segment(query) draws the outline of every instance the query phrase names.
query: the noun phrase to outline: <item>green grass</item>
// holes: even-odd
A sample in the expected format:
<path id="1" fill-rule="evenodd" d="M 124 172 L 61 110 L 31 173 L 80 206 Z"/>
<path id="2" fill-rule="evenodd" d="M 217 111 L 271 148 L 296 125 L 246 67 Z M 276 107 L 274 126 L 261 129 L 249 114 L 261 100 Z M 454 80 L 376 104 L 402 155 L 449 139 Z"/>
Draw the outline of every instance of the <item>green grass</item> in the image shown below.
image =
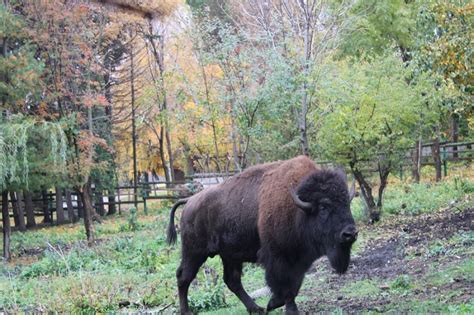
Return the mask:
<path id="1" fill-rule="evenodd" d="M 372 280 L 363 280 L 349 283 L 341 289 L 341 293 L 346 296 L 352 298 L 369 297 L 373 297 L 381 293 L 381 291 L 377 282 L 371 279 Z"/>
<path id="2" fill-rule="evenodd" d="M 424 300 L 414 299 L 410 299 L 402 303 L 392 304 L 388 307 L 396 313 L 424 314 L 440 314 L 438 313 L 447 314 L 474 314 L 474 300 L 467 303 L 455 304 L 445 300 L 441 299 L 434 299 Z"/>
<path id="3" fill-rule="evenodd" d="M 102 224 L 95 224 L 98 241 L 93 247 L 87 247 L 82 223 L 33 230 L 22 233 L 16 232 L 12 234 L 13 263 L 0 265 L 0 310 L 11 312 L 38 311 L 47 312 L 117 312 L 126 306 L 127 310 L 144 310 L 165 308 L 167 312 L 177 312 L 177 294 L 175 272 L 180 260 L 179 242 L 175 249 L 165 245 L 165 232 L 168 221 L 169 207 L 151 210 L 149 215 L 143 215 L 143 210 L 139 210 L 137 215 L 130 212 L 106 218 Z M 445 286 L 457 281 L 473 281 L 474 267 L 473 257 L 474 231 L 463 231 L 453 235 L 448 239 L 434 239 L 422 248 L 417 248 L 419 255 L 409 259 L 422 259 L 427 262 L 427 275 L 417 278 L 402 275 L 389 279 L 370 279 L 348 282 L 340 289 L 328 289 L 331 274 L 308 275 L 301 291 L 318 293 L 324 302 L 338 294 L 357 300 L 388 296 L 395 301 L 391 309 L 412 312 L 451 312 L 466 313 L 473 310 L 473 303 L 450 303 L 447 299 L 457 291 L 446 292 L 445 296 L 434 296 L 427 300 L 417 301 L 410 295 L 416 290 L 429 286 Z M 436 184 L 401 184 L 388 187 L 385 202 L 384 215 L 394 218 L 437 210 L 465 197 L 472 183 L 458 179 Z M 190 304 L 194 310 L 208 314 L 246 314 L 245 308 L 235 295 L 228 290 L 222 280 L 222 266 L 219 256 L 207 260 L 190 289 Z M 258 266 L 249 264 L 244 266 L 243 284 L 249 293 L 265 286 L 264 271 Z M 362 228 L 358 242 L 354 245 L 353 255 L 361 255 L 373 237 L 378 237 L 379 229 Z M 431 259 L 464 257 L 456 263 L 447 265 L 429 263 Z M 301 294 L 296 301 L 311 303 L 315 297 Z M 328 304 L 324 309 L 340 315 L 342 309 Z M 357 213 L 361 213 L 361 205 L 356 202 L 353 209 L 357 219 Z M 257 300 L 258 305 L 265 306 L 268 301 L 268 296 Z M 281 314 L 280 309 L 273 314 Z"/>
<path id="4" fill-rule="evenodd" d="M 460 261 L 452 266 L 443 270 L 439 270 L 439 266 L 432 266 L 432 269 L 430 273 L 427 277 L 427 282 L 435 286 L 440 286 L 452 283 L 456 281 L 464 281 L 474 283 L 474 259 L 470 258 L 465 260 Z"/>
<path id="5" fill-rule="evenodd" d="M 462 198 L 470 194 L 474 194 L 474 181 L 457 176 L 452 178 L 438 183 L 401 183 L 388 185 L 384 193 L 383 201 L 382 216 L 393 215 L 415 215 L 430 212 L 449 205 L 462 201 Z M 364 204 L 361 198 L 355 198 L 351 206 L 354 218 L 358 221 L 364 221 Z"/>
<path id="6" fill-rule="evenodd" d="M 0 309 L 13 311 L 30 310 L 61 312 L 76 311 L 97 311 L 102 312 L 115 311 L 125 304 L 129 304 L 128 309 L 143 309 L 171 305 L 168 309 L 173 310 L 177 301 L 175 272 L 180 260 L 179 242 L 175 249 L 165 245 L 165 230 L 168 218 L 168 208 L 162 208 L 147 216 L 130 214 L 116 217 L 95 225 L 99 242 L 92 247 L 87 247 L 81 223 L 12 234 L 13 252 L 23 253 L 34 249 L 41 254 L 35 259 L 24 259 L 17 257 L 13 265 L 0 265 Z M 240 301 L 227 289 L 222 279 L 222 265 L 219 256 L 207 260 L 191 286 L 189 298 L 193 311 L 215 310 L 227 307 L 241 307 Z M 243 283 L 250 291 L 264 286 L 263 270 L 253 265 L 245 265 Z"/>

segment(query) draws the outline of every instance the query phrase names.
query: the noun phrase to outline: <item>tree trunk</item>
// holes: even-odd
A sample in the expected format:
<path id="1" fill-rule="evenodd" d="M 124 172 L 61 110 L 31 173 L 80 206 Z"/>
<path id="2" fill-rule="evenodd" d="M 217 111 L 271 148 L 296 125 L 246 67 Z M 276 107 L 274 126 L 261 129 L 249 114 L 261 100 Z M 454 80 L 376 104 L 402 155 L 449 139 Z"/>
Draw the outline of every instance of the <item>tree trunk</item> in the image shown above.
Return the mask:
<path id="1" fill-rule="evenodd" d="M 73 223 L 77 221 L 77 217 L 75 216 L 74 209 L 72 201 L 72 198 L 71 191 L 68 189 L 65 190 L 66 201 L 67 207 L 68 219 L 70 223 Z"/>
<path id="2" fill-rule="evenodd" d="M 84 208 L 82 200 L 82 194 L 80 190 L 76 190 L 77 196 L 78 197 L 77 199 L 78 217 L 79 218 L 83 218 L 84 216 Z"/>
<path id="3" fill-rule="evenodd" d="M 23 201 L 22 203 L 23 197 L 23 195 L 21 191 L 19 191 L 15 193 L 16 195 L 16 201 L 18 209 L 19 225 L 19 229 L 20 231 L 24 231 L 26 230 L 25 215 L 25 209 Z"/>
<path id="4" fill-rule="evenodd" d="M 372 188 L 363 176 L 362 172 L 351 163 L 351 168 L 352 172 L 360 187 L 362 196 L 366 206 L 364 216 L 368 217 L 369 223 L 374 223 L 379 221 L 380 219 L 381 208 L 377 205 L 374 198 L 372 194 Z"/>
<path id="5" fill-rule="evenodd" d="M 93 210 L 92 201 L 90 193 L 90 179 L 80 188 L 80 194 L 82 201 L 83 206 L 84 224 L 86 232 L 87 240 L 90 246 L 94 242 L 95 234 L 92 217 Z"/>
<path id="6" fill-rule="evenodd" d="M 10 234 L 11 236 L 10 220 L 8 208 L 8 191 L 3 191 L 2 194 L 2 211 L 3 233 L 3 256 L 5 260 L 10 261 L 11 257 L 10 248 Z"/>
<path id="7" fill-rule="evenodd" d="M 376 216 L 371 216 L 371 221 L 375 222 L 379 221 L 380 217 L 381 210 L 383 205 L 383 194 L 388 182 L 388 177 L 390 173 L 391 165 L 391 163 L 384 167 L 379 162 L 378 167 L 378 168 L 380 183 L 378 190 L 378 195 L 377 206 L 378 212 L 374 215 Z"/>
<path id="8" fill-rule="evenodd" d="M 459 117 L 457 114 L 453 114 L 452 119 L 452 140 L 455 144 L 456 143 L 459 141 Z M 453 159 L 456 160 L 458 159 L 458 148 L 457 146 L 453 146 L 452 148 L 453 152 Z"/>
<path id="9" fill-rule="evenodd" d="M 153 28 L 153 24 L 149 20 L 149 26 L 150 42 L 153 54 L 159 70 L 159 81 L 161 89 L 160 93 L 162 98 L 162 106 L 161 110 L 165 112 L 165 115 L 161 122 L 161 127 L 162 129 L 164 124 L 164 134 L 162 131 L 161 137 L 163 140 L 163 134 L 165 139 L 166 143 L 167 150 L 169 155 L 169 173 L 167 181 L 174 181 L 174 163 L 173 154 L 171 146 L 171 141 L 169 133 L 169 129 L 167 108 L 167 96 L 165 86 L 165 80 L 164 45 L 164 36 L 157 36 Z M 158 43 L 154 42 L 156 37 L 158 39 Z"/>
<path id="10" fill-rule="evenodd" d="M 103 196 L 102 190 L 98 189 L 96 189 L 95 194 L 95 203 L 98 215 L 103 216 L 105 215 L 105 209 L 104 205 Z"/>
<path id="11" fill-rule="evenodd" d="M 96 210 L 95 205 L 94 195 L 95 193 L 95 187 L 93 190 L 90 178 L 89 180 L 88 189 L 88 193 L 90 197 L 91 206 L 91 210 L 90 212 L 92 220 L 93 221 L 102 222 L 102 221 Z"/>
<path id="12" fill-rule="evenodd" d="M 37 226 L 36 225 L 35 216 L 34 212 L 34 208 L 32 198 L 32 193 L 28 191 L 24 190 L 23 195 L 24 195 L 25 203 L 25 209 L 27 220 L 26 227 L 28 228 Z"/>
<path id="13" fill-rule="evenodd" d="M 165 156 L 164 140 L 165 128 L 161 124 L 160 128 L 159 147 L 160 152 L 160 157 L 165 175 L 165 180 L 167 183 L 167 187 L 169 187 L 169 182 L 171 182 L 170 173 L 170 171 L 167 164 Z"/>
<path id="14" fill-rule="evenodd" d="M 171 181 L 174 181 L 175 176 L 174 173 L 174 162 L 172 149 L 171 145 L 171 141 L 169 131 L 167 128 L 165 131 L 166 145 L 169 157 L 169 161 L 170 177 Z M 167 117 L 166 120 L 166 125 L 168 125 L 167 121 Z"/>
<path id="15" fill-rule="evenodd" d="M 108 191 L 108 210 L 107 215 L 112 215 L 116 213 L 117 212 L 115 198 L 115 194 L 113 189 Z"/>
<path id="16" fill-rule="evenodd" d="M 52 219 L 51 214 L 49 207 L 49 199 L 47 190 L 43 190 L 41 191 L 42 201 L 42 205 L 44 217 L 43 223 L 52 223 Z"/>
<path id="17" fill-rule="evenodd" d="M 415 183 L 419 183 L 420 181 L 421 175 L 420 177 L 421 169 L 421 165 L 422 149 L 422 145 L 421 136 L 420 139 L 416 141 L 415 148 L 413 152 L 412 159 L 412 175 L 415 182 Z"/>
<path id="18" fill-rule="evenodd" d="M 308 92 L 307 81 L 309 73 L 309 63 L 311 59 L 312 47 L 311 48 L 312 38 L 312 32 L 310 29 L 310 23 L 308 15 L 305 20 L 304 47 L 304 62 L 303 66 L 304 78 L 302 89 L 303 94 L 302 96 L 301 113 L 299 119 L 300 143 L 301 141 L 302 152 L 304 155 L 309 156 L 309 145 L 307 135 L 307 124 L 308 102 Z"/>
<path id="19" fill-rule="evenodd" d="M 13 216 L 14 220 L 14 224 L 16 228 L 20 228 L 20 223 L 19 208 L 15 194 L 15 192 L 11 191 L 10 192 L 10 199 L 12 207 Z"/>
<path id="20" fill-rule="evenodd" d="M 56 191 L 55 195 L 56 199 L 56 208 L 57 224 L 62 224 L 66 222 L 65 217 L 63 205 L 63 202 L 62 189 L 58 187 L 56 187 Z"/>
<path id="21" fill-rule="evenodd" d="M 436 182 L 440 181 L 442 177 L 442 166 L 440 152 L 440 140 L 439 136 L 437 136 L 434 141 L 432 147 L 432 154 L 435 166 L 436 174 Z"/>
<path id="22" fill-rule="evenodd" d="M 233 158 L 235 169 L 236 171 L 241 172 L 242 170 L 240 166 L 241 165 L 239 157 L 239 152 L 237 142 L 237 128 L 235 124 L 233 105 L 231 103 L 232 108 L 231 111 L 231 136 L 232 144 Z"/>
<path id="23" fill-rule="evenodd" d="M 136 119 L 135 96 L 135 77 L 134 60 L 133 49 L 132 51 L 133 46 L 131 46 L 130 51 L 130 78 L 131 98 L 132 120 L 132 144 L 133 166 L 133 183 L 134 189 L 133 187 L 134 197 L 134 205 L 136 209 L 138 206 L 138 194 L 137 189 L 138 183 L 137 166 L 137 162 L 136 143 L 137 139 L 136 128 Z"/>

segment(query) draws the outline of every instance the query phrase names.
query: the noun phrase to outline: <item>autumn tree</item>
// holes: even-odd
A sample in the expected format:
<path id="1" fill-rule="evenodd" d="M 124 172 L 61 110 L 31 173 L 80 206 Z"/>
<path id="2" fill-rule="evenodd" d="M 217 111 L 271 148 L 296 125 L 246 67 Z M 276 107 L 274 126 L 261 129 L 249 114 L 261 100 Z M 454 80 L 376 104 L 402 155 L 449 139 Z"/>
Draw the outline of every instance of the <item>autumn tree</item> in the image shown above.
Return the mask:
<path id="1" fill-rule="evenodd" d="M 438 140 L 444 132 L 451 141 L 456 142 L 463 138 L 472 138 L 472 119 L 474 112 L 474 108 L 472 104 L 474 75 L 472 69 L 472 63 L 473 41 L 472 37 L 474 17 L 473 10 L 473 5 L 468 2 L 448 1 L 422 4 L 416 19 L 417 32 L 415 36 L 416 49 L 414 53 L 414 59 L 419 71 L 428 72 L 431 76 L 439 78 L 433 88 L 438 90 L 444 88 L 443 107 L 450 115 L 440 117 L 440 125 L 444 126 L 444 130 L 439 128 L 434 130 L 435 136 Z M 453 157 L 457 158 L 457 147 L 454 147 Z M 438 167 L 438 178 L 440 178 L 440 167 Z"/>
<path id="2" fill-rule="evenodd" d="M 92 206 L 91 187 L 91 173 L 94 169 L 103 168 L 107 161 L 98 160 L 97 148 L 101 147 L 107 150 L 107 145 L 97 128 L 103 112 L 96 109 L 109 105 L 104 93 L 103 76 L 104 69 L 101 54 L 104 43 L 107 18 L 106 14 L 98 8 L 91 7 L 79 2 L 73 2 L 65 4 L 59 1 L 45 2 L 28 2 L 23 8 L 29 23 L 32 39 L 39 48 L 38 53 L 39 57 L 47 66 L 48 71 L 44 73 L 45 87 L 43 91 L 43 97 L 37 108 L 37 114 L 49 120 L 55 120 L 62 119 L 65 123 L 64 128 L 68 141 L 68 165 L 69 169 L 68 176 L 62 179 L 62 187 L 69 185 L 77 190 L 84 206 L 84 219 L 88 240 L 92 241 L 94 237 L 92 218 L 96 214 Z"/>

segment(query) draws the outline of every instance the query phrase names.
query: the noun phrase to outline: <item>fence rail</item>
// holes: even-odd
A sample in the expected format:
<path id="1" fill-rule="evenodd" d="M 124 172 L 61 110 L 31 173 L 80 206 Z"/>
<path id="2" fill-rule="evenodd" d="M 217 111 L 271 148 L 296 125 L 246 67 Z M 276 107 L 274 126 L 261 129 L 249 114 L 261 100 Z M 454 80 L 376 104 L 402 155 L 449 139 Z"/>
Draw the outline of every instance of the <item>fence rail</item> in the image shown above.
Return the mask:
<path id="1" fill-rule="evenodd" d="M 111 190 L 100 191 L 93 189 L 92 194 L 93 205 L 99 214 L 110 213 L 112 209 L 121 213 L 123 205 L 143 205 L 143 210 L 147 212 L 149 200 L 174 200 L 191 195 L 195 192 L 185 187 L 199 181 L 203 187 L 218 184 L 237 172 L 229 172 L 227 173 L 215 173 L 197 174 L 185 177 L 185 180 L 175 181 L 147 181 L 138 183 L 136 187 L 132 185 L 121 185 Z M 420 156 L 421 166 L 430 165 L 442 166 L 445 177 L 448 171 L 448 162 L 457 161 L 474 161 L 474 141 L 470 142 L 440 142 L 438 158 L 435 157 L 435 143 L 425 143 L 421 145 Z M 30 210 L 24 196 L 17 196 L 9 201 L 10 217 L 15 218 L 15 226 L 17 225 L 18 213 L 22 213 L 28 217 L 28 211 L 34 217 L 43 216 L 45 222 L 53 222 L 56 211 L 56 193 L 52 191 L 44 191 L 36 193 L 29 204 Z M 65 195 L 61 195 L 63 199 L 62 208 L 69 210 L 64 212 L 66 219 L 70 220 L 71 211 L 68 207 L 72 207 L 72 216 L 77 217 L 82 217 L 82 203 L 77 193 L 71 191 L 71 202 L 68 206 Z M 413 164 L 413 152 L 417 148 L 409 148 L 402 157 L 403 161 L 400 167 L 400 176 L 403 177 L 403 168 Z M 377 171 L 373 160 L 366 162 L 366 167 L 363 171 L 370 172 Z M 318 164 L 333 164 L 329 161 L 317 161 Z M 17 211 L 18 207 L 24 207 L 22 211 Z M 4 201 L 0 200 L 0 206 Z"/>

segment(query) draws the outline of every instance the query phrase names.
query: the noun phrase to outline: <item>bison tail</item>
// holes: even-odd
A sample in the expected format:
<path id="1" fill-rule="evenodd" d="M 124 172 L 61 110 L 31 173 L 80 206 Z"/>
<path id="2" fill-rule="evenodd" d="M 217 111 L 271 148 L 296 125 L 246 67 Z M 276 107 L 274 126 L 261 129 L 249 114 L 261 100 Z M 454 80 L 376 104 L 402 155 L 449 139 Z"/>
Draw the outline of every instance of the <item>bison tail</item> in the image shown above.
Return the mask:
<path id="1" fill-rule="evenodd" d="M 167 243 L 170 245 L 175 244 L 177 239 L 177 233 L 176 228 L 174 222 L 175 213 L 177 209 L 180 205 L 186 204 L 188 200 L 188 198 L 184 199 L 181 199 L 176 202 L 171 209 L 170 216 L 170 220 L 167 231 Z"/>

